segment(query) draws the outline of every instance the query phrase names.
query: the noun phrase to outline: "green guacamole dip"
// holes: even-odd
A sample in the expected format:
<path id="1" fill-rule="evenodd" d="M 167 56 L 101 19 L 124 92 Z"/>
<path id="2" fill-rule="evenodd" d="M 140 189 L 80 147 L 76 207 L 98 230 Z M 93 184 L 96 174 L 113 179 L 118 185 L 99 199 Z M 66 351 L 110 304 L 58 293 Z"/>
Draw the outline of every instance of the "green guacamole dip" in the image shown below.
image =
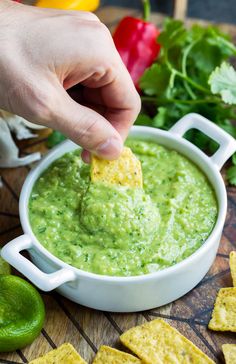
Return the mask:
<path id="1" fill-rule="evenodd" d="M 90 166 L 83 163 L 81 159 L 79 150 L 66 154 L 57 160 L 43 173 L 34 186 L 29 204 L 29 213 L 32 229 L 38 239 L 46 249 L 65 262 L 83 270 L 104 275 L 121 276 L 131 276 L 144 274 L 157 271 L 181 261 L 197 250 L 211 233 L 217 218 L 217 202 L 213 191 L 205 175 L 192 163 L 188 159 L 176 152 L 151 142 L 134 140 L 128 140 L 127 144 L 141 161 L 144 181 L 144 189 L 132 189 L 128 187 L 90 183 Z"/>

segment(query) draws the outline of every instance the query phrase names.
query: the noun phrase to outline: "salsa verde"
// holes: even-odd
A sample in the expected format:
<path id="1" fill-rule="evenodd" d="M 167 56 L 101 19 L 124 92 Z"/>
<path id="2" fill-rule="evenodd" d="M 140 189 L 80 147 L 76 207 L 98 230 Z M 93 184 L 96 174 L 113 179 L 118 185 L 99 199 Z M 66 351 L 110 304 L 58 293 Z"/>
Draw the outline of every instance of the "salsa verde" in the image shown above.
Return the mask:
<path id="1" fill-rule="evenodd" d="M 122 276 L 132 276 L 154 272 L 173 265 L 188 257 L 200 247 L 212 231 L 217 217 L 217 204 L 214 192 L 207 179 L 198 167 L 177 152 L 151 142 L 134 140 L 128 140 L 127 144 L 141 161 L 144 181 L 144 189 L 132 189 L 128 187 L 95 183 L 90 182 L 90 166 L 83 163 L 81 159 L 79 150 L 66 154 L 57 160 L 43 173 L 34 186 L 29 203 L 29 215 L 32 228 L 34 233 L 43 246 L 53 254 L 65 262 L 83 270 L 103 275 Z"/>

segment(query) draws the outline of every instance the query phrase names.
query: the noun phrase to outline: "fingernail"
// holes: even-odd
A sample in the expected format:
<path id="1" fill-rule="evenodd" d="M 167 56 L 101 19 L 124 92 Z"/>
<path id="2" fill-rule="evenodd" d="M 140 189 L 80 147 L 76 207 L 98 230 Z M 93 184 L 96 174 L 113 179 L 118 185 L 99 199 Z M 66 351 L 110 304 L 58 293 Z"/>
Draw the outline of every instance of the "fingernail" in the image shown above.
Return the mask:
<path id="1" fill-rule="evenodd" d="M 112 137 L 112 138 L 107 139 L 107 141 L 99 145 L 96 150 L 96 154 L 97 154 L 108 159 L 114 159 L 118 157 L 122 150 L 123 146 L 121 139 L 116 138 Z"/>
<path id="2" fill-rule="evenodd" d="M 85 163 L 90 164 L 91 160 L 91 155 L 89 151 L 85 150 L 83 150 L 81 154 L 82 158 Z"/>

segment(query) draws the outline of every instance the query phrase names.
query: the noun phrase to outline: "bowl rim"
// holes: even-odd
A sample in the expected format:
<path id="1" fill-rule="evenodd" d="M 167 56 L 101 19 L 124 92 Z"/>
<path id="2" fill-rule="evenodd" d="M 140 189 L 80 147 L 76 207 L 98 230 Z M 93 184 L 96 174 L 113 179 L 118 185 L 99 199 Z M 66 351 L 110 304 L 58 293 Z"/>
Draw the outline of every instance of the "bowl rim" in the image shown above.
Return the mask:
<path id="1" fill-rule="evenodd" d="M 131 137 L 133 132 L 148 134 L 155 138 L 155 136 L 162 136 L 183 145 L 198 156 L 201 162 L 206 164 L 211 171 L 215 176 L 215 180 L 214 184 L 209 181 L 211 185 L 215 192 L 218 206 L 218 213 L 216 222 L 209 236 L 199 248 L 195 252 L 178 263 L 158 271 L 140 275 L 130 276 L 116 276 L 102 275 L 82 270 L 66 263 L 46 249 L 38 240 L 32 231 L 28 215 L 28 202 L 34 183 L 42 173 L 52 162 L 68 152 L 59 153 L 69 144 L 71 151 L 80 147 L 71 141 L 67 139 L 48 152 L 30 172 L 27 176 L 25 180 L 21 191 L 19 203 L 19 212 L 21 224 L 24 232 L 32 238 L 32 249 L 40 253 L 46 257 L 60 268 L 66 268 L 75 272 L 78 277 L 114 283 L 126 283 L 146 280 L 159 279 L 168 276 L 194 264 L 194 261 L 204 255 L 216 242 L 217 238 L 220 238 L 223 226 L 225 221 L 227 209 L 227 194 L 223 179 L 218 168 L 210 159 L 207 155 L 189 141 L 171 132 L 144 126 L 133 126 L 131 129 Z M 198 168 L 206 175 L 209 180 L 207 173 L 206 174 L 198 164 Z M 221 192 L 216 194 L 216 184 Z M 197 164 L 189 157 L 193 164 Z M 34 176 L 38 173 L 38 177 Z"/>

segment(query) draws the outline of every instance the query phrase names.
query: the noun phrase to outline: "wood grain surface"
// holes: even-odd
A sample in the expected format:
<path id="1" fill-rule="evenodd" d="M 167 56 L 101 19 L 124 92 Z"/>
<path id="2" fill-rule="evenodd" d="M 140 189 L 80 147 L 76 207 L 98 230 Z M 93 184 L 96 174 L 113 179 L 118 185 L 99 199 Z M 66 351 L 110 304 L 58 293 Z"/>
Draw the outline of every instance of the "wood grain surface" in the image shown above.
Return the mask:
<path id="1" fill-rule="evenodd" d="M 119 335 L 131 327 L 159 317 L 163 318 L 191 340 L 217 363 L 224 363 L 221 347 L 223 343 L 236 343 L 236 334 L 212 332 L 207 327 L 218 288 L 232 286 L 229 268 L 229 260 L 228 255 L 231 250 L 236 250 L 236 189 L 228 186 L 228 208 L 227 217 L 221 242 L 217 257 L 211 269 L 195 289 L 180 299 L 169 305 L 141 313 L 129 314 L 113 314 L 85 308 L 70 301 L 55 293 L 41 293 L 46 305 L 46 322 L 40 335 L 32 345 L 12 353 L 0 353 L 0 363 L 26 363 L 31 360 L 66 342 L 70 342 L 90 364 L 101 344 L 105 344 L 120 348 Z M 0 175 L 2 176 L 3 186 L 0 190 L 0 247 L 15 237 L 19 236 L 22 232 L 19 220 L 18 209 L 19 196 L 22 184 L 29 171 L 30 167 L 0 170 Z M 109 7 L 98 10 L 98 16 L 113 30 L 119 19 L 128 13 L 138 15 L 136 11 Z M 46 152 L 45 140 L 49 131 L 41 131 L 38 138 L 18 143 L 22 156 L 34 150 Z M 152 19 L 160 26 L 163 20 L 163 16 L 154 14 Z M 233 26 L 221 25 L 225 29 L 236 35 L 236 30 Z M 175 283 L 181 285 L 180 281 Z"/>

